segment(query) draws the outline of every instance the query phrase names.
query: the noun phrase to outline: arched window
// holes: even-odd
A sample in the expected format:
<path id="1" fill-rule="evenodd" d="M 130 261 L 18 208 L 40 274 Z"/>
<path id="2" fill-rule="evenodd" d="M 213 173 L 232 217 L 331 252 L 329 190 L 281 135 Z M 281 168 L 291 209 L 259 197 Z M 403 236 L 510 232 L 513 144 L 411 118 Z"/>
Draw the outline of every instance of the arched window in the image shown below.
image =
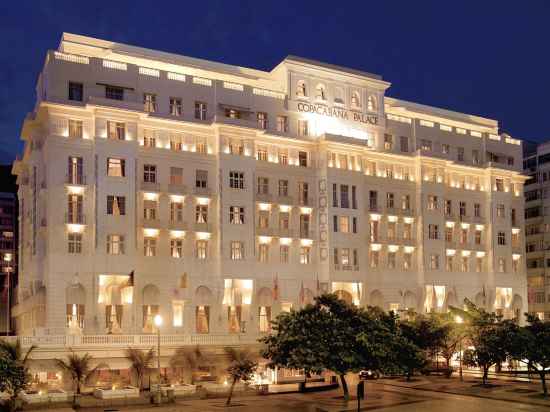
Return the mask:
<path id="1" fill-rule="evenodd" d="M 326 94 L 326 89 L 325 85 L 320 83 L 316 87 L 316 99 L 320 100 L 324 100 L 323 101 L 327 99 Z"/>
<path id="2" fill-rule="evenodd" d="M 351 102 L 352 106 L 357 107 L 361 107 L 361 100 L 360 95 L 358 91 L 353 91 L 351 98 Z"/>
<path id="3" fill-rule="evenodd" d="M 300 79 L 297 83 L 296 95 L 299 97 L 306 97 L 307 95 L 307 90 L 305 81 L 301 80 Z"/>
<path id="4" fill-rule="evenodd" d="M 340 104 L 344 104 L 344 93 L 342 88 L 338 87 L 334 89 L 334 102 Z"/>
<path id="5" fill-rule="evenodd" d="M 377 109 L 377 101 L 375 96 L 374 95 L 370 95 L 368 98 L 367 103 L 367 107 L 368 111 L 376 111 Z"/>

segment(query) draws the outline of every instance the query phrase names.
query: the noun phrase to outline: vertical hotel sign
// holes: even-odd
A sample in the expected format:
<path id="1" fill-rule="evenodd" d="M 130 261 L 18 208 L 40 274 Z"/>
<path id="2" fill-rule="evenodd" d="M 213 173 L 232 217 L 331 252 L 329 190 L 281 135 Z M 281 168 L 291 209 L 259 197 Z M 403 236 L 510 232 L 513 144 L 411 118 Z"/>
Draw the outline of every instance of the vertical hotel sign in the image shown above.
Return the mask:
<path id="1" fill-rule="evenodd" d="M 337 107 L 332 107 L 321 104 L 315 104 L 304 102 L 299 102 L 297 105 L 297 111 L 305 113 L 310 113 L 333 118 L 357 122 L 365 124 L 374 125 L 378 125 L 378 116 L 374 114 L 366 114 Z"/>

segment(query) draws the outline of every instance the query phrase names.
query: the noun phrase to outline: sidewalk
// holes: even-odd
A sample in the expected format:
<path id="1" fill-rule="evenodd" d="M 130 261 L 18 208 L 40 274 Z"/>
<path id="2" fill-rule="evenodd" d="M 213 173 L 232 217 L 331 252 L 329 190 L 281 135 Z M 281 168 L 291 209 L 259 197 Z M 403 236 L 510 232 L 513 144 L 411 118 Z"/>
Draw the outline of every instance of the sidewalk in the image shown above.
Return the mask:
<path id="1" fill-rule="evenodd" d="M 457 376 L 447 379 L 443 377 L 423 376 L 416 376 L 408 383 L 404 378 L 388 379 L 381 379 L 375 382 L 379 385 L 384 385 L 388 387 L 405 388 L 421 391 L 452 394 L 497 400 L 512 402 L 518 402 L 550 408 L 550 398 L 544 399 L 542 395 L 542 389 L 539 382 L 532 382 L 534 383 L 513 381 L 509 379 L 499 379 L 495 377 L 490 377 L 489 382 L 490 387 L 485 387 L 481 386 L 481 376 L 479 378 L 466 374 L 462 383 Z"/>

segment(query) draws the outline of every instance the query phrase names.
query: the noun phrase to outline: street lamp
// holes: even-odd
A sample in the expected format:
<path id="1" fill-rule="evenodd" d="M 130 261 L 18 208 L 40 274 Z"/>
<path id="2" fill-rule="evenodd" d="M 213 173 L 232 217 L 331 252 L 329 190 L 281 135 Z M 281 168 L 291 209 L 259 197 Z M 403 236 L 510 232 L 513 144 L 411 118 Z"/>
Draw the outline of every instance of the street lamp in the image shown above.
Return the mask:
<path id="1" fill-rule="evenodd" d="M 160 327 L 162 324 L 163 320 L 161 315 L 157 313 L 154 317 L 154 323 L 156 327 L 157 331 L 157 367 L 158 371 L 157 394 L 157 403 L 160 404 L 161 396 L 161 378 L 160 355 Z"/>
<path id="2" fill-rule="evenodd" d="M 12 260 L 12 253 L 5 253 L 3 259 L 7 264 L 5 268 L 7 281 L 6 283 L 7 291 L 7 295 L 6 318 L 6 336 L 8 336 L 10 331 L 11 322 L 10 315 L 10 292 L 11 281 L 10 276 L 12 268 L 10 264 Z"/>
<path id="3" fill-rule="evenodd" d="M 460 332 L 459 339 L 459 373 L 460 381 L 463 381 L 463 377 L 462 358 L 462 335 Z M 463 322 L 463 318 L 457 315 L 455 318 L 456 323 L 458 324 L 462 324 Z"/>

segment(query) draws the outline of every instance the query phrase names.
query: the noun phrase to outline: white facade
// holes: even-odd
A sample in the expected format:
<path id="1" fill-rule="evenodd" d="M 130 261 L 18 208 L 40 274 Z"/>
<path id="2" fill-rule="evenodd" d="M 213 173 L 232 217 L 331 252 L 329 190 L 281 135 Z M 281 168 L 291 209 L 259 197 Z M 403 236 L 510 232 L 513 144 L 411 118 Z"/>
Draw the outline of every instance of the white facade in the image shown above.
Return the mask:
<path id="1" fill-rule="evenodd" d="M 278 312 L 310 302 L 321 291 L 334 291 L 355 304 L 380 306 L 385 309 L 445 310 L 448 305 L 460 305 L 464 298 L 512 318 L 527 310 L 523 223 L 524 210 L 521 142 L 499 132 L 496 121 L 385 97 L 389 84 L 378 76 L 289 56 L 269 73 L 221 64 L 65 33 L 57 51 L 49 51 L 37 87 L 37 104 L 25 121 L 22 134 L 26 142 L 24 156 L 13 165 L 18 176 L 20 205 L 20 275 L 18 301 L 13 314 L 18 334 L 82 339 L 87 335 L 139 335 L 153 332 L 151 319 L 158 312 L 164 317 L 163 333 L 178 342 L 203 343 L 254 341 Z"/>

